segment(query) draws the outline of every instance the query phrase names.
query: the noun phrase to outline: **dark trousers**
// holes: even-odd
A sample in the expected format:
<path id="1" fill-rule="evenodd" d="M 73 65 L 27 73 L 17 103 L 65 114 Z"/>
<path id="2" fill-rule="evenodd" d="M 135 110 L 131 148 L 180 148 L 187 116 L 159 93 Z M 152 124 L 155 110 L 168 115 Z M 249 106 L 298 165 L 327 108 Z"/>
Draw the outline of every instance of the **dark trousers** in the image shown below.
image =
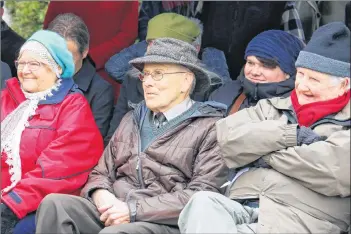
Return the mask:
<path id="1" fill-rule="evenodd" d="M 35 213 L 31 213 L 19 221 L 16 225 L 13 231 L 13 234 L 35 234 Z"/>
<path id="2" fill-rule="evenodd" d="M 87 234 L 94 233 L 105 234 L 109 233 L 118 234 L 136 233 L 173 234 L 180 234 L 178 227 L 174 227 L 146 222 L 138 222 L 105 227 L 103 223 L 100 220 L 100 214 L 97 209 L 96 206 L 86 199 L 77 196 L 58 194 L 49 194 L 43 201 L 37 210 L 36 223 L 36 234 L 62 233 Z"/>

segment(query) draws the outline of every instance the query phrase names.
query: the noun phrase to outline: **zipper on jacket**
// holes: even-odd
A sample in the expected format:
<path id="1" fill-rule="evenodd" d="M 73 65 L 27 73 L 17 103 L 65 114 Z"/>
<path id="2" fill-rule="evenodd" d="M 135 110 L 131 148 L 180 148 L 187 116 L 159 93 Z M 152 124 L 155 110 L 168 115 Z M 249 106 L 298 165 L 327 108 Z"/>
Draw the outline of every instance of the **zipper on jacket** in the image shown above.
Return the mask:
<path id="1" fill-rule="evenodd" d="M 14 101 L 15 101 L 15 102 L 18 106 L 20 104 L 14 96 L 14 95 L 11 90 L 11 89 L 8 88 L 9 93 Z"/>
<path id="2" fill-rule="evenodd" d="M 135 115 L 133 113 L 133 117 L 135 124 L 136 128 L 138 137 L 138 144 L 137 161 L 136 169 L 137 177 L 137 181 L 139 184 L 139 188 L 145 188 L 145 185 L 143 180 L 142 171 L 142 165 L 140 157 L 141 149 L 141 142 L 140 131 L 138 127 L 136 126 L 138 126 Z"/>
<path id="3" fill-rule="evenodd" d="M 131 195 L 131 192 L 135 190 L 134 189 L 130 189 L 127 194 L 125 198 L 125 202 L 128 203 L 129 200 Z"/>
<path id="4" fill-rule="evenodd" d="M 257 101 L 258 99 L 257 94 L 258 88 L 258 84 L 255 85 L 254 94 L 254 100 Z"/>

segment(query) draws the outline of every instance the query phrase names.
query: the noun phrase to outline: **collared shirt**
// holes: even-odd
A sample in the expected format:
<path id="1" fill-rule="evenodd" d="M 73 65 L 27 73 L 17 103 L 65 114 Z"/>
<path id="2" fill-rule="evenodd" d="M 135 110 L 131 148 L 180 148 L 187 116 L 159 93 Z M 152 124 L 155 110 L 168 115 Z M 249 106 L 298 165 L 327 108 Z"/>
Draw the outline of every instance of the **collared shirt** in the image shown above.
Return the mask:
<path id="1" fill-rule="evenodd" d="M 168 122 L 180 115 L 186 111 L 191 108 L 191 107 L 194 103 L 194 101 L 189 98 L 191 97 L 187 97 L 186 99 L 169 110 L 163 113 L 166 118 L 166 119 Z M 154 112 L 154 116 L 155 118 L 155 114 Z"/>

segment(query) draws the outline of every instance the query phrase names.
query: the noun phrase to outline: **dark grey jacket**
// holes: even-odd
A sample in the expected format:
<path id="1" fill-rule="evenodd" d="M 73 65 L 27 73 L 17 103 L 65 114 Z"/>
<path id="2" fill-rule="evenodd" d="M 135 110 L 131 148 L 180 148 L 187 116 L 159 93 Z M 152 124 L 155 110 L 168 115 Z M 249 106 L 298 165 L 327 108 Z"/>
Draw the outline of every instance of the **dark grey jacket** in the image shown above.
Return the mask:
<path id="1" fill-rule="evenodd" d="M 83 93 L 87 100 L 91 108 L 97 125 L 104 139 L 105 135 L 106 136 L 111 118 L 113 109 L 114 101 L 114 92 L 112 86 L 107 82 L 97 73 L 95 68 L 88 59 L 85 59 L 82 67 L 73 77 L 75 82 Z"/>
<path id="2" fill-rule="evenodd" d="M 1 61 L 1 90 L 5 85 L 5 81 L 10 78 L 12 77 L 11 71 L 9 65 L 4 62 Z"/>

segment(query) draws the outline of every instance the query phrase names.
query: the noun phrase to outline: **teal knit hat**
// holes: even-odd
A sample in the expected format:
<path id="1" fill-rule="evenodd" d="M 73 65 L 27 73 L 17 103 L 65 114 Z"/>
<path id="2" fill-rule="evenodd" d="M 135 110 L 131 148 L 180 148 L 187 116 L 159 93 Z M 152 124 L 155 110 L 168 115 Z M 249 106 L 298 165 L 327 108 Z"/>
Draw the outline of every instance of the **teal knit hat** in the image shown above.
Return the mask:
<path id="1" fill-rule="evenodd" d="M 75 67 L 73 57 L 71 53 L 68 49 L 65 39 L 58 34 L 54 32 L 46 30 L 41 30 L 34 33 L 27 41 L 23 46 L 28 42 L 32 41 L 36 41 L 43 45 L 49 52 L 52 57 L 55 61 L 62 69 L 62 73 L 59 78 L 71 78 L 74 74 Z"/>

